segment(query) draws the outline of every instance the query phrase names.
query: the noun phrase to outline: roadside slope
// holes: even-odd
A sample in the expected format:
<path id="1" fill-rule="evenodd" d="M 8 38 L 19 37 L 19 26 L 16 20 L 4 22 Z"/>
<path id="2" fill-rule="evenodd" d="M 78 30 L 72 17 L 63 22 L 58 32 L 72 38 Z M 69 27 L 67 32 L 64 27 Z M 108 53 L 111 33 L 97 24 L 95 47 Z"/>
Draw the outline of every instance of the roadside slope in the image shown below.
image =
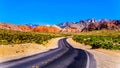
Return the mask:
<path id="1" fill-rule="evenodd" d="M 58 40 L 62 38 L 54 38 L 50 40 L 49 39 L 48 43 L 47 43 L 44 45 L 40 44 L 42 45 L 38 44 L 27 43 L 25 44 L 21 44 L 7 45 L 1 45 L 0 48 L 0 62 L 2 62 L 10 60 L 19 58 L 32 55 L 34 54 L 41 53 L 47 51 L 51 49 L 57 48 L 58 46 Z"/>
<path id="2" fill-rule="evenodd" d="M 79 49 L 83 49 L 88 51 L 93 54 L 97 62 L 97 68 L 120 68 L 120 51 L 111 50 L 99 49 L 91 49 L 90 50 L 91 46 L 85 46 L 84 44 L 80 44 L 72 40 L 72 38 L 67 39 L 67 41 L 74 47 Z"/>

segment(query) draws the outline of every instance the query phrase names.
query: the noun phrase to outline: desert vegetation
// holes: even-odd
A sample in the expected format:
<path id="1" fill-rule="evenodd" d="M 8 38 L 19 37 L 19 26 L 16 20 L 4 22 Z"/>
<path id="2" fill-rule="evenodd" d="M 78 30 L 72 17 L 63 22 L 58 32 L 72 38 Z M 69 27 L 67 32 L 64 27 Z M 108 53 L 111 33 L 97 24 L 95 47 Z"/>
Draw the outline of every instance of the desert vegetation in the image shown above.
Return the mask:
<path id="1" fill-rule="evenodd" d="M 114 31 L 116 30 L 103 30 L 99 31 L 94 31 L 90 32 L 80 33 L 79 35 L 75 35 L 73 38 L 73 40 L 77 41 L 75 42 L 84 43 L 86 45 L 91 45 L 93 49 L 100 48 L 107 49 L 111 49 L 120 50 L 120 31 L 118 30 Z"/>
<path id="2" fill-rule="evenodd" d="M 48 33 L 40 33 L 30 32 L 26 32 L 14 31 L 10 30 L 0 29 L 0 45 L 14 44 L 28 43 L 32 43 L 43 44 L 45 40 L 46 41 L 47 41 L 52 38 L 58 37 L 61 35 L 57 34 L 54 34 L 50 33 L 52 34 Z"/>

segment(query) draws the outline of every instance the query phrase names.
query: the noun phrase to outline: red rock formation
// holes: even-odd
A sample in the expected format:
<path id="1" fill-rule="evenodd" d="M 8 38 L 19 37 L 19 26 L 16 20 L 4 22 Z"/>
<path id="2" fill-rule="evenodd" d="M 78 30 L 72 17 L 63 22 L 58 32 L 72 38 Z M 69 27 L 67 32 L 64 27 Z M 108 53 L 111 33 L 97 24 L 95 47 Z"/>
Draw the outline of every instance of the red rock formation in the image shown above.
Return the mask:
<path id="1" fill-rule="evenodd" d="M 22 30 L 25 31 L 29 32 L 32 31 L 32 28 L 28 26 L 22 25 L 17 26 Z"/>
<path id="2" fill-rule="evenodd" d="M 36 32 L 59 32 L 61 30 L 55 27 L 49 26 L 38 26 L 34 28 L 33 31 Z"/>

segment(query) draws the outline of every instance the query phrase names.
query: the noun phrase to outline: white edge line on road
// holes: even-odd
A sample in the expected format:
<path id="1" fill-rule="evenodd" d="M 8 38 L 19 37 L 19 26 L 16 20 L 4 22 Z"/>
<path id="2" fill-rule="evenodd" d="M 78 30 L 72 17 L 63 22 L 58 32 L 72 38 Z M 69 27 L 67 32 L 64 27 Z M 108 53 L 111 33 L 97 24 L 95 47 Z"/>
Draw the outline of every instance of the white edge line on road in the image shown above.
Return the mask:
<path id="1" fill-rule="evenodd" d="M 86 50 L 85 52 L 87 56 L 87 61 L 86 68 L 89 68 L 90 60 L 89 56 Z"/>

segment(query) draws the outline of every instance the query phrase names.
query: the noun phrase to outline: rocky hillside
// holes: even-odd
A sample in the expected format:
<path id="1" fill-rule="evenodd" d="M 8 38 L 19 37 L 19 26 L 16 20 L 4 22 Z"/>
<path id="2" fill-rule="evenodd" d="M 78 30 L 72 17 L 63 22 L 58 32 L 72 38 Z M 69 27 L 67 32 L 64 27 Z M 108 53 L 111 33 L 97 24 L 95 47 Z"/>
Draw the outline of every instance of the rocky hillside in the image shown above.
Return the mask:
<path id="1" fill-rule="evenodd" d="M 0 22 L 0 29 L 4 29 L 11 30 L 21 31 L 23 30 L 16 25 L 12 24 L 11 24 Z"/>
<path id="2" fill-rule="evenodd" d="M 98 21 L 94 23 L 90 23 L 85 26 L 82 30 L 82 32 L 90 31 L 97 30 L 104 30 L 102 29 L 107 30 L 116 30 L 120 29 L 120 21 L 118 20 L 110 20 L 108 21 L 100 22 Z"/>

